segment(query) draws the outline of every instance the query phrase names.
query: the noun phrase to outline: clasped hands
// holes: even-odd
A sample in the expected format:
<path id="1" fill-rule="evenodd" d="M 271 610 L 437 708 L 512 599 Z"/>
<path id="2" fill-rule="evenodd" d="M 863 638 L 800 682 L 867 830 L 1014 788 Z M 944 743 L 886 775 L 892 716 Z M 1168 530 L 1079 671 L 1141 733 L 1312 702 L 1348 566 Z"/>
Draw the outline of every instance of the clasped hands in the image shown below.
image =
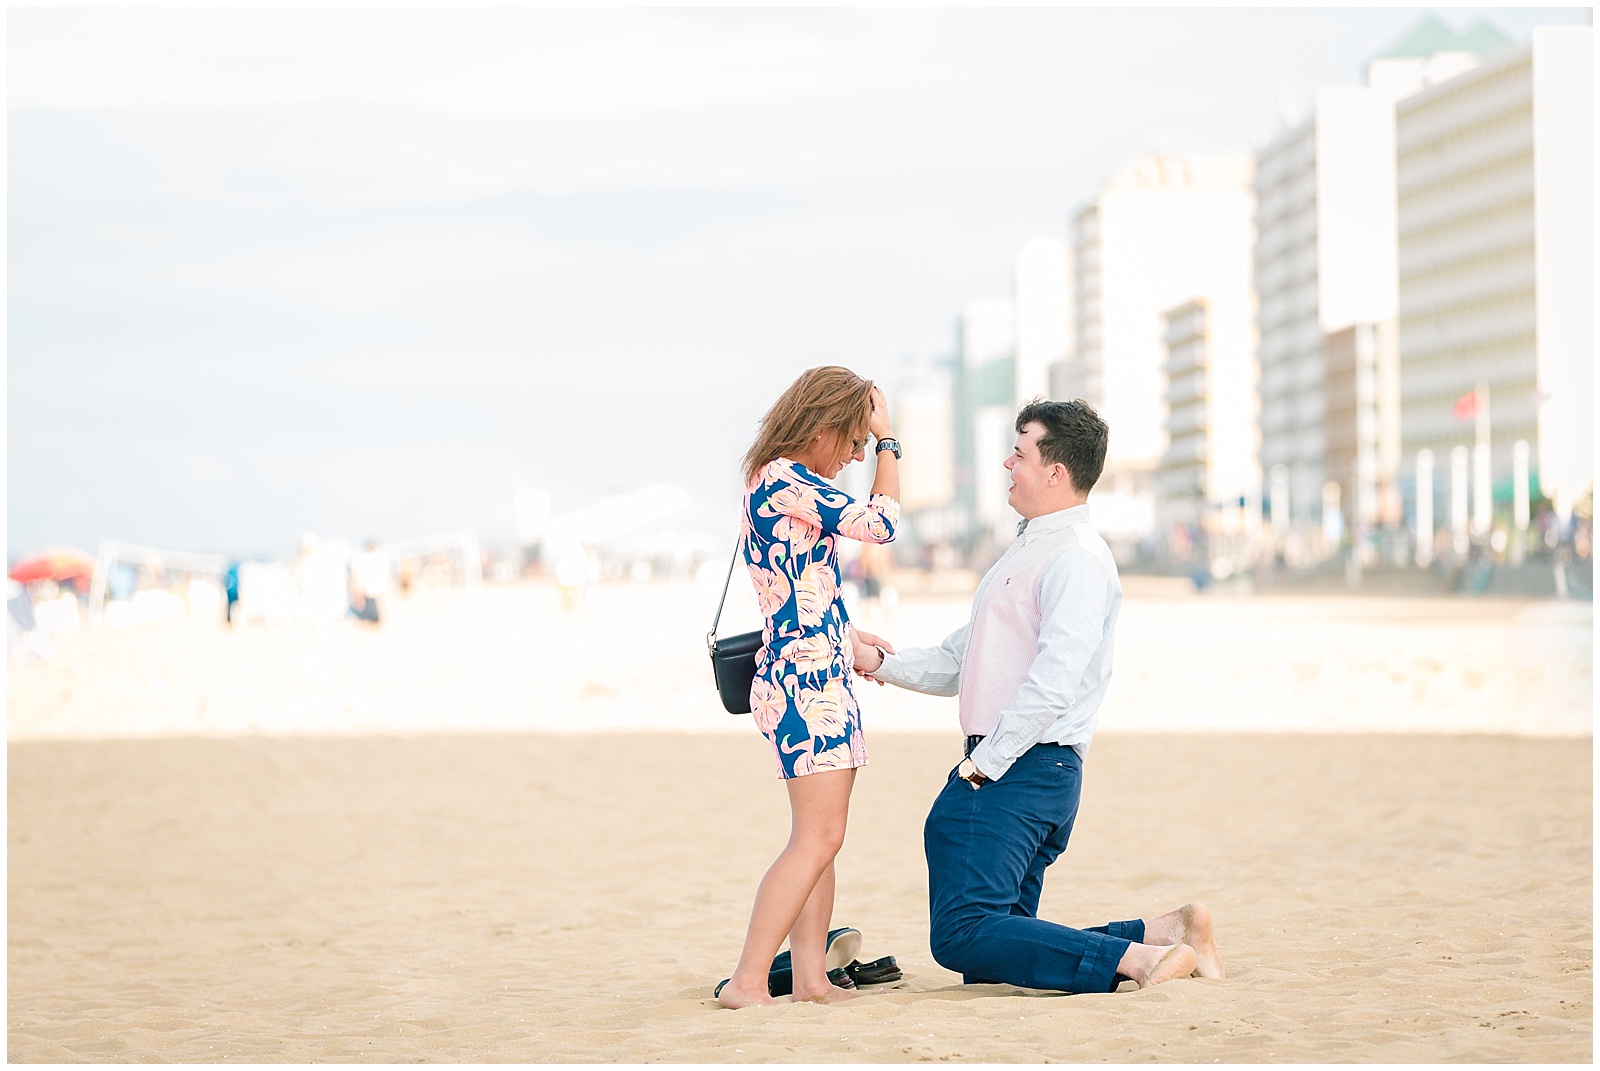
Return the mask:
<path id="1" fill-rule="evenodd" d="M 873 634 L 858 630 L 852 625 L 850 630 L 854 661 L 853 668 L 856 674 L 881 686 L 886 683 L 874 675 L 881 667 L 886 653 L 895 653 L 895 648 L 886 640 Z"/>

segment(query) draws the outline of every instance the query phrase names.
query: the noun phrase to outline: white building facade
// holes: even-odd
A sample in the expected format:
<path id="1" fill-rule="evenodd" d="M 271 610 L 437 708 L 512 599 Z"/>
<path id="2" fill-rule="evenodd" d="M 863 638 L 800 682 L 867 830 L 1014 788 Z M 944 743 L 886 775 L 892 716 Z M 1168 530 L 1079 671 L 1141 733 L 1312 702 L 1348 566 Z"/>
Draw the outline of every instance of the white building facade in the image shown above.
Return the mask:
<path id="1" fill-rule="evenodd" d="M 1207 354 L 1207 303 L 1198 297 L 1167 311 L 1163 316 L 1163 325 L 1166 422 L 1168 445 L 1157 473 L 1158 520 L 1164 525 L 1199 525 L 1206 497 L 1207 471 L 1206 431 L 1208 425 Z"/>
<path id="2" fill-rule="evenodd" d="M 1190 299 L 1163 314 L 1167 447 L 1157 473 L 1158 513 L 1164 524 L 1192 525 L 1212 535 L 1234 535 L 1254 530 L 1259 519 L 1261 480 L 1259 467 L 1253 295 L 1247 290 Z"/>
<path id="3" fill-rule="evenodd" d="M 1322 504 L 1355 498 L 1354 487 L 1327 488 L 1329 477 L 1329 337 L 1364 324 L 1363 341 L 1388 342 L 1397 305 L 1397 263 L 1394 150 L 1394 71 L 1385 67 L 1385 86 L 1327 88 L 1318 93 L 1311 117 L 1271 142 L 1258 156 L 1255 187 L 1258 201 L 1255 276 L 1259 302 L 1259 333 L 1261 466 L 1289 501 L 1274 504 L 1275 526 L 1305 533 L 1339 529 L 1339 518 L 1325 525 Z M 1394 426 L 1392 421 L 1371 412 L 1357 422 L 1364 433 Z M 1387 377 L 1397 359 L 1392 346 L 1372 354 Z M 1360 451 L 1393 459 L 1395 450 L 1368 441 Z M 1390 486 L 1398 476 L 1392 466 L 1374 477 Z M 1379 395 L 1361 395 L 1375 404 Z"/>
<path id="4" fill-rule="evenodd" d="M 1592 30 L 1587 27 L 1541 27 L 1527 45 L 1503 53 L 1473 69 L 1401 101 L 1397 109 L 1400 419 L 1404 457 L 1429 449 L 1436 460 L 1451 457 L 1454 447 L 1475 445 L 1475 422 L 1461 419 L 1457 403 L 1483 383 L 1489 390 L 1488 473 L 1474 493 L 1489 485 L 1495 512 L 1510 513 L 1515 442 L 1529 443 L 1536 483 L 1562 513 L 1592 484 L 1593 292 L 1593 161 Z M 1450 487 L 1437 480 L 1433 517 L 1448 515 Z M 1474 515 L 1487 517 L 1491 502 L 1474 503 Z"/>
<path id="5" fill-rule="evenodd" d="M 1071 351 L 1073 324 L 1071 258 L 1066 242 L 1053 237 L 1035 237 L 1026 243 L 1016 259 L 1013 278 L 1013 296 L 1015 315 L 1015 343 L 1014 396 L 1018 404 L 1039 396 L 1048 396 L 1051 388 L 1050 368 L 1068 357 Z"/>
<path id="6" fill-rule="evenodd" d="M 1162 313 L 1196 296 L 1247 294 L 1250 290 L 1252 225 L 1251 160 L 1243 156 L 1183 157 L 1154 155 L 1137 159 L 1121 170 L 1075 218 L 1073 255 L 1076 325 L 1073 355 L 1057 366 L 1051 389 L 1054 397 L 1082 397 L 1099 410 L 1111 429 L 1105 474 L 1097 490 L 1097 523 L 1107 535 L 1129 536 L 1155 528 L 1155 473 L 1167 448 L 1163 375 L 1164 350 Z"/>
<path id="7" fill-rule="evenodd" d="M 1400 460 L 1398 372 L 1395 320 L 1384 320 L 1377 323 L 1358 322 L 1325 336 L 1325 410 L 1326 464 L 1329 481 L 1337 488 L 1337 496 L 1325 485 L 1328 501 L 1337 501 L 1339 508 L 1338 525 L 1348 525 L 1357 536 L 1374 531 L 1381 525 L 1395 530 L 1401 519 L 1398 479 Z M 1374 543 L 1360 540 L 1357 555 L 1362 564 L 1374 564 L 1378 554 Z"/>

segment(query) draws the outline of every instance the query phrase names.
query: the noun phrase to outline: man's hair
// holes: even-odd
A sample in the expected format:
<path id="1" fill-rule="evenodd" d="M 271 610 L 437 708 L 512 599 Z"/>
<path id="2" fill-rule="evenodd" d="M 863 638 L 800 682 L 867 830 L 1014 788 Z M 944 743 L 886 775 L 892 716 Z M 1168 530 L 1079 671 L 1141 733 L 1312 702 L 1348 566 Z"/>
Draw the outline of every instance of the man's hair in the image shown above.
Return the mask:
<path id="1" fill-rule="evenodd" d="M 1024 405 L 1016 417 L 1015 430 L 1020 434 L 1028 423 L 1039 423 L 1046 432 L 1036 442 L 1045 465 L 1064 464 L 1077 491 L 1086 495 L 1098 480 L 1103 470 L 1109 435 L 1108 425 L 1089 404 L 1081 399 L 1058 401 L 1036 398 Z"/>
<path id="2" fill-rule="evenodd" d="M 871 415 L 871 393 L 874 383 L 841 366 L 823 366 L 806 370 L 786 389 L 761 420 L 757 437 L 743 459 L 743 474 L 747 485 L 764 466 L 779 457 L 793 458 L 796 453 L 803 452 L 818 432 L 833 432 L 840 438 L 842 447 L 867 438 Z"/>

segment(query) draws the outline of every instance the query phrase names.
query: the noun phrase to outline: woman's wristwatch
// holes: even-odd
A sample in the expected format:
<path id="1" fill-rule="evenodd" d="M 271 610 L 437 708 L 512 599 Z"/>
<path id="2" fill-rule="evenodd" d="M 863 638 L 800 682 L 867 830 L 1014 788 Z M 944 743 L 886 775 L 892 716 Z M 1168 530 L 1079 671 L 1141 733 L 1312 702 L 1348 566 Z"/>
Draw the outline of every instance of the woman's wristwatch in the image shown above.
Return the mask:
<path id="1" fill-rule="evenodd" d="M 880 453 L 886 451 L 892 452 L 897 459 L 902 458 L 902 447 L 898 440 L 890 436 L 877 439 L 875 450 Z"/>

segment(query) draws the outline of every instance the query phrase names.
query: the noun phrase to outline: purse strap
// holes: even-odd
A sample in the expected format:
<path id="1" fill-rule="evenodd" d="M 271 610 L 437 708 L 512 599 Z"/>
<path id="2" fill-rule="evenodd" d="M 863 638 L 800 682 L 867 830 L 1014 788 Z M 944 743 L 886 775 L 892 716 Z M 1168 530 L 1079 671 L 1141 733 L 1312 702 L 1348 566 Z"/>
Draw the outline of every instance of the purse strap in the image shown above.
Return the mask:
<path id="1" fill-rule="evenodd" d="M 706 637 L 708 650 L 715 654 L 716 646 L 716 634 L 731 581 L 732 574 L 739 557 L 743 536 L 741 535 L 736 543 L 733 556 L 730 562 L 728 572 L 713 624 Z"/>

